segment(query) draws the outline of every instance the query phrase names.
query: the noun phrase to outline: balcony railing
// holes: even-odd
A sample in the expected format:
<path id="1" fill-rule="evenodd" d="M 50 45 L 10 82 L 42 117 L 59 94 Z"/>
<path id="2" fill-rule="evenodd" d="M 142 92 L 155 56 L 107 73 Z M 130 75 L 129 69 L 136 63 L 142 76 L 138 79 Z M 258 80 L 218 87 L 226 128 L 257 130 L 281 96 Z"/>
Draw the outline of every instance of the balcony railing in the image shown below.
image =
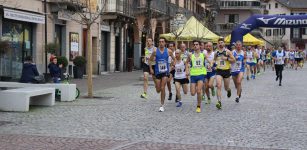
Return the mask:
<path id="1" fill-rule="evenodd" d="M 228 23 L 224 24 L 216 24 L 215 31 L 216 33 L 222 36 L 224 36 L 230 34 L 232 31 L 238 24 L 234 23 Z"/>
<path id="2" fill-rule="evenodd" d="M 250 10 L 258 9 L 262 9 L 261 3 L 260 0 L 248 1 L 241 0 L 243 1 L 236 0 L 238 1 L 231 0 L 229 1 L 223 0 L 219 2 L 219 5 L 220 9 L 252 9 Z"/>
<path id="3" fill-rule="evenodd" d="M 61 3 L 66 5 L 73 6 L 79 6 L 86 7 L 87 6 L 86 1 L 87 0 L 49 0 L 50 3 L 57 3 L 61 4 Z"/>
<path id="4" fill-rule="evenodd" d="M 103 10 L 104 8 L 104 13 L 116 13 L 121 14 L 127 16 L 133 16 L 133 12 L 132 3 L 133 0 L 104 0 L 103 5 L 104 3 Z"/>
<path id="5" fill-rule="evenodd" d="M 166 14 L 167 12 L 167 1 L 165 0 L 151 0 L 150 3 L 150 7 L 151 11 L 155 12 L 153 13 L 157 13 Z M 144 13 L 148 8 L 147 2 L 150 0 L 134 0 L 133 3 L 133 7 L 136 13 Z"/>

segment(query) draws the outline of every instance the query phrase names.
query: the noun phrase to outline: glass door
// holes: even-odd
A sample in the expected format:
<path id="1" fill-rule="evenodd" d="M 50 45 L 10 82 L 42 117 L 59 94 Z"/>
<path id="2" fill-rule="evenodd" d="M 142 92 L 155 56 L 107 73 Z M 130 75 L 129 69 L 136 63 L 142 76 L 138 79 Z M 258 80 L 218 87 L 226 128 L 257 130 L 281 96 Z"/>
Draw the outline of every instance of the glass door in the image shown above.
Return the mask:
<path id="1" fill-rule="evenodd" d="M 16 79 L 20 78 L 23 64 L 23 61 L 26 56 L 28 56 L 32 55 L 32 27 L 30 23 L 26 23 L 9 20 L 5 20 L 3 21 L 2 30 L 2 36 L 1 40 L 4 41 L 8 41 L 9 45 L 9 47 L 4 54 L 0 54 L 0 76 L 6 76 L 14 78 L 12 79 Z"/>

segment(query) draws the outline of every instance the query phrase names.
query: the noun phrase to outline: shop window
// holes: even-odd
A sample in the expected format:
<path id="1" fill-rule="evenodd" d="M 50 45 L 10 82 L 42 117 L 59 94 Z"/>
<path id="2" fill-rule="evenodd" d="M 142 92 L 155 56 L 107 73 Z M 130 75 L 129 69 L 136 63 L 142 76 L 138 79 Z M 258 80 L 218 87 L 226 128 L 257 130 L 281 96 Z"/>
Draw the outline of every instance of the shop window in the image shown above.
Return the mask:
<path id="1" fill-rule="evenodd" d="M 266 36 L 271 36 L 272 32 L 271 34 L 272 30 L 270 29 L 266 29 Z"/>

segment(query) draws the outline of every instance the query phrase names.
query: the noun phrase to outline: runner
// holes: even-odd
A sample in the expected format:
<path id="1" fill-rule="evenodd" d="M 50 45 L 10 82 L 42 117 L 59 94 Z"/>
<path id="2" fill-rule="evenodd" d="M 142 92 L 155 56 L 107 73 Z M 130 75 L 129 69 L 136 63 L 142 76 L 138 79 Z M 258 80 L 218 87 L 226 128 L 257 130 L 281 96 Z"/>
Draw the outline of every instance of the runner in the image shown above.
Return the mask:
<path id="1" fill-rule="evenodd" d="M 229 88 L 231 72 L 230 70 L 231 68 L 230 64 L 233 63 L 235 63 L 235 59 L 230 50 L 226 49 L 224 43 L 224 39 L 219 39 L 218 43 L 218 47 L 216 52 L 215 55 L 214 59 L 217 65 L 216 74 L 217 93 L 217 97 L 218 101 L 216 105 L 217 108 L 220 109 L 222 108 L 221 97 L 222 87 L 222 83 L 224 80 L 224 87 L 227 92 L 227 97 L 230 98 L 231 96 L 231 89 Z"/>
<path id="2" fill-rule="evenodd" d="M 255 79 L 256 67 L 257 55 L 254 48 L 250 46 L 249 45 L 246 53 L 246 55 L 247 61 L 246 59 L 247 69 L 247 80 L 249 80 L 250 74 L 251 72 L 251 78 L 254 79 Z"/>
<path id="3" fill-rule="evenodd" d="M 186 65 L 183 59 L 182 61 L 181 54 L 181 49 L 180 51 L 179 49 L 175 51 L 176 61 L 175 70 L 175 74 L 174 78 L 176 90 L 176 103 L 177 103 L 176 107 L 181 107 L 182 105 L 181 96 L 180 91 L 182 86 L 184 94 L 187 94 L 188 90 L 188 87 L 189 81 L 187 73 L 189 69 L 187 63 Z"/>
<path id="4" fill-rule="evenodd" d="M 237 41 L 236 44 L 236 50 L 233 51 L 233 56 L 235 57 L 236 61 L 236 63 L 233 63 L 231 67 L 232 69 L 232 75 L 233 81 L 237 90 L 237 96 L 235 100 L 238 104 L 241 97 L 242 89 L 242 84 L 243 75 L 245 71 L 244 63 L 245 57 L 246 55 L 242 49 L 242 43 L 241 41 Z"/>
<path id="5" fill-rule="evenodd" d="M 266 52 L 266 65 L 270 67 L 271 65 L 271 60 L 272 62 L 271 57 L 271 48 L 267 50 L 269 51 Z"/>
<path id="6" fill-rule="evenodd" d="M 267 52 L 264 47 L 262 47 L 262 51 L 261 51 L 259 63 L 260 63 L 260 68 L 263 68 L 263 72 L 265 72 L 266 66 L 266 54 Z"/>
<path id="7" fill-rule="evenodd" d="M 208 80 L 205 83 L 205 92 L 208 98 L 206 104 L 210 104 L 211 102 L 210 94 L 209 89 L 211 89 L 211 93 L 214 98 L 215 94 L 215 90 L 213 85 L 215 77 L 216 72 L 215 68 L 216 66 L 212 63 L 213 65 L 212 67 L 210 63 L 211 62 L 215 61 L 214 60 L 213 44 L 212 42 L 208 42 L 207 45 L 207 53 L 206 57 L 207 57 L 209 61 L 205 61 L 205 64 L 207 72 L 206 79 Z"/>
<path id="8" fill-rule="evenodd" d="M 290 58 L 289 54 L 289 50 L 285 48 L 284 51 L 285 49 L 285 66 L 286 68 L 290 67 L 288 66 L 289 62 L 289 58 Z"/>
<path id="9" fill-rule="evenodd" d="M 294 54 L 295 56 L 294 51 L 293 49 L 290 49 L 289 56 L 289 61 L 291 69 L 295 68 L 294 67 L 295 59 Z"/>
<path id="10" fill-rule="evenodd" d="M 295 70 L 297 70 L 300 60 L 299 50 L 298 47 L 295 49 L 294 55 L 295 61 Z"/>
<path id="11" fill-rule="evenodd" d="M 145 58 L 143 60 L 144 63 L 143 64 L 144 83 L 143 86 L 144 92 L 145 93 L 141 94 L 141 98 L 143 98 L 147 99 L 148 80 L 148 78 L 150 71 L 149 66 L 150 68 L 149 63 L 149 59 L 154 49 L 157 49 L 153 46 L 153 42 L 152 38 L 147 38 L 147 47 L 143 50 L 145 50 Z M 152 77 L 154 81 L 155 81 L 155 77 L 153 73 L 152 76 Z M 154 61 L 152 65 L 154 68 L 155 63 Z M 153 83 L 157 84 L 155 82 Z"/>
<path id="12" fill-rule="evenodd" d="M 191 81 L 190 88 L 191 95 L 194 96 L 197 92 L 197 105 L 196 112 L 199 113 L 201 112 L 202 91 L 203 84 L 204 78 L 205 80 L 206 71 L 205 64 L 205 60 L 207 60 L 206 56 L 202 53 L 200 51 L 200 42 L 198 41 L 193 41 L 194 47 L 194 54 L 190 54 L 187 60 L 186 65 L 190 65 L 187 63 L 190 63 L 191 64 L 190 73 L 191 78 L 190 76 Z"/>
<path id="13" fill-rule="evenodd" d="M 260 75 L 260 66 L 261 68 L 260 62 L 262 50 L 260 45 L 256 47 L 258 48 L 255 49 L 256 54 L 257 52 L 256 62 L 255 73 L 256 71 L 255 75 L 258 74 L 256 75 Z"/>
<path id="14" fill-rule="evenodd" d="M 302 70 L 303 67 L 305 58 L 305 54 L 302 48 L 301 50 L 300 48 L 299 53 L 299 65 Z"/>
<path id="15" fill-rule="evenodd" d="M 172 100 L 172 96 L 171 83 L 173 79 L 175 72 L 174 68 L 170 65 L 173 60 L 172 61 L 172 57 L 169 57 L 169 62 L 168 60 L 170 70 L 170 74 L 169 74 L 167 82 L 167 86 L 169 93 L 169 95 L 168 100 Z M 168 49 L 172 51 L 173 55 L 174 57 L 175 55 L 175 48 L 176 50 L 175 45 L 175 43 L 169 43 L 168 45 Z"/>
<path id="16" fill-rule="evenodd" d="M 156 81 L 156 92 L 159 93 L 161 92 L 161 105 L 159 109 L 159 112 L 163 112 L 164 110 L 165 91 L 165 86 L 167 81 L 167 77 L 169 74 L 169 70 L 168 59 L 170 55 L 172 58 L 172 60 L 175 60 L 174 56 L 172 52 L 172 51 L 165 47 L 165 38 L 159 38 L 159 46 L 156 50 L 155 48 L 150 58 L 149 63 L 152 66 L 152 63 L 150 62 L 156 62 L 155 69 L 154 67 L 154 71 L 152 67 L 151 67 L 150 66 L 150 71 L 152 75 L 155 71 Z M 171 63 L 173 64 L 172 65 L 176 63 L 175 61 Z"/>
<path id="17" fill-rule="evenodd" d="M 281 86 L 282 78 L 282 73 L 284 65 L 285 53 L 282 49 L 283 48 L 279 47 L 278 50 L 274 51 L 272 57 L 273 55 L 273 57 L 275 61 L 276 78 L 276 81 L 278 81 L 279 78 L 279 86 Z"/>

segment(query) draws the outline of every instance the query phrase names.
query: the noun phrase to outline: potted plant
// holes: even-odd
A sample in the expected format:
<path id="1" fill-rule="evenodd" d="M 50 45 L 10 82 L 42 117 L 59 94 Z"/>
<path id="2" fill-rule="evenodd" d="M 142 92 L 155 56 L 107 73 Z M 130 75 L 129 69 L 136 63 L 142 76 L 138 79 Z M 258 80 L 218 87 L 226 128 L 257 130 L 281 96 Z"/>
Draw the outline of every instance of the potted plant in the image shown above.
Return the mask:
<path id="1" fill-rule="evenodd" d="M 58 50 L 60 46 L 58 45 L 60 44 L 54 43 L 48 43 L 45 48 L 46 52 L 52 54 L 54 54 L 55 55 L 57 50 Z"/>
<path id="2" fill-rule="evenodd" d="M 6 41 L 0 40 L 0 81 L 8 81 L 12 78 L 6 75 L 8 74 L 5 72 L 1 72 L 3 71 L 2 66 L 5 65 L 5 55 L 7 55 L 8 54 L 10 50 L 10 46 L 9 41 Z"/>
<path id="3" fill-rule="evenodd" d="M 85 63 L 86 65 L 86 61 L 85 57 L 81 56 L 76 56 L 73 61 L 74 66 L 73 68 L 74 78 L 83 78 Z"/>

